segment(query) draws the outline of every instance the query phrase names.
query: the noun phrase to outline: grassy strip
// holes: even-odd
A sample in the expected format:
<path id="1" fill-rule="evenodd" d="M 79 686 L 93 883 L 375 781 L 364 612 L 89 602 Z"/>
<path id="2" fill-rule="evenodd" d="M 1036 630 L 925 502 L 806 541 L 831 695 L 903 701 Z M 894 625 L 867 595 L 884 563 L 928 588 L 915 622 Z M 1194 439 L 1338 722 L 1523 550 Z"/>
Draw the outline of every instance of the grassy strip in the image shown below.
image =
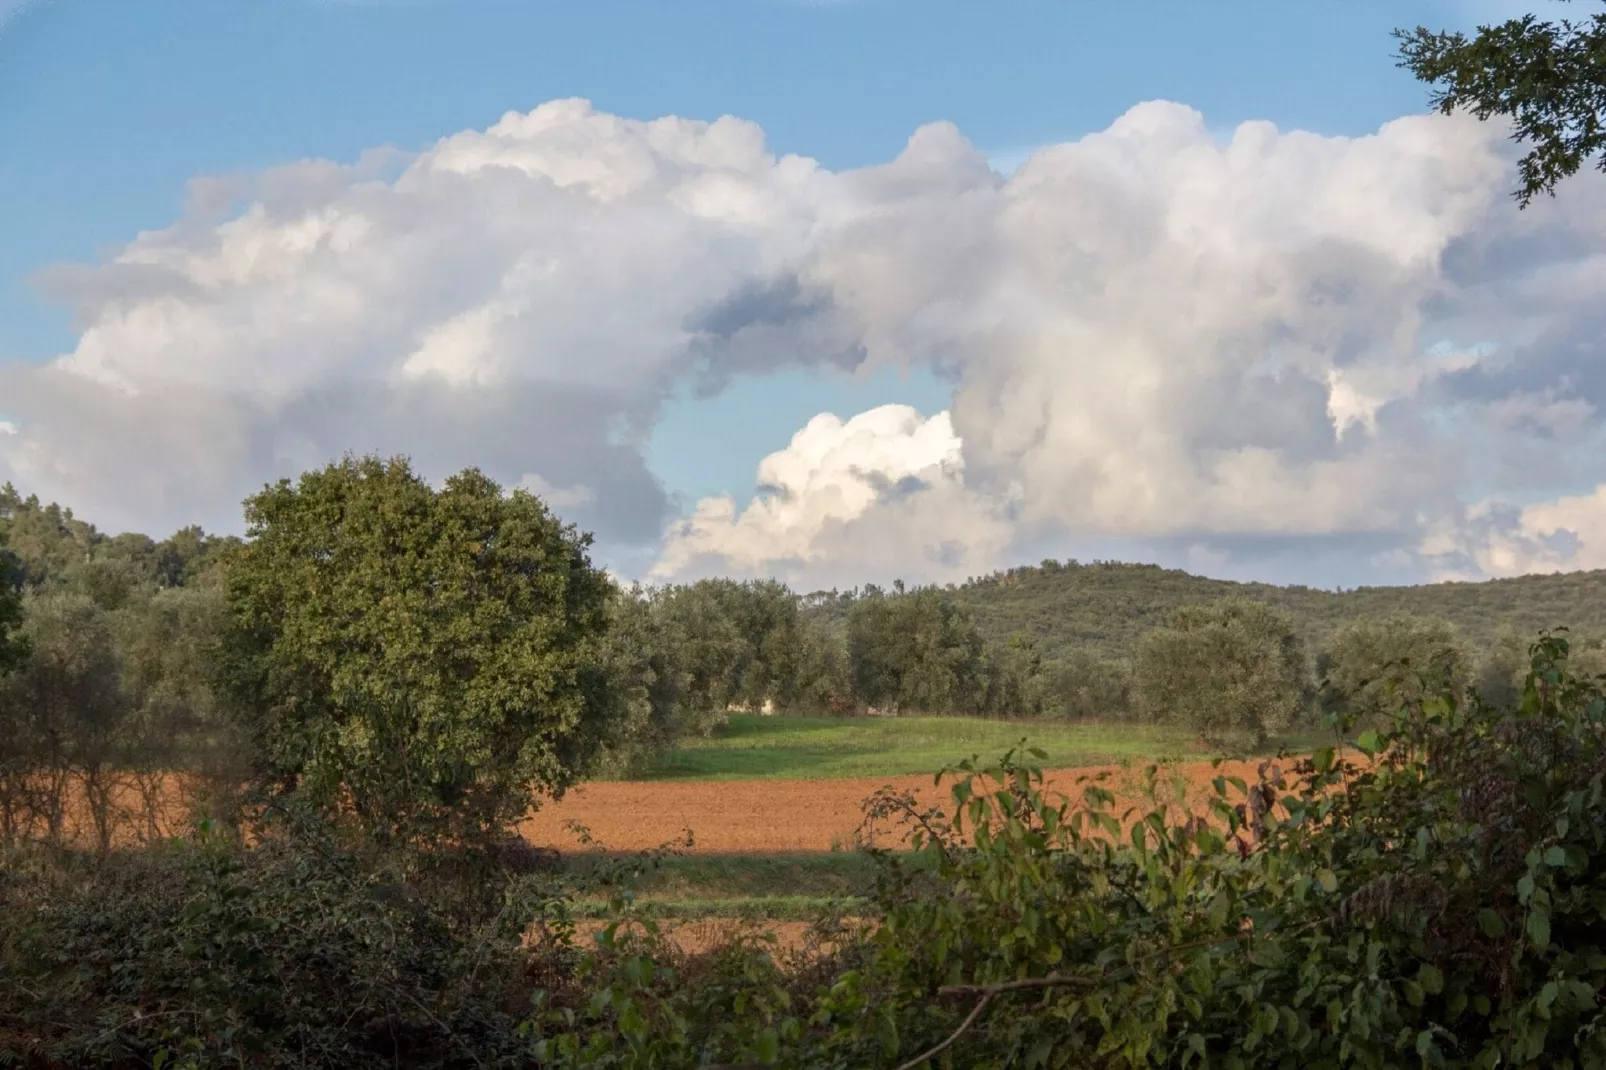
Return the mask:
<path id="1" fill-rule="evenodd" d="M 745 921 L 813 921 L 823 916 L 852 916 L 868 901 L 862 897 L 783 896 L 754 897 L 676 898 L 639 897 L 636 901 L 637 912 L 644 916 L 664 920 L 733 919 Z M 599 898 L 587 898 L 575 902 L 575 914 L 581 920 L 599 920 L 613 917 L 610 901 Z"/>
<path id="2" fill-rule="evenodd" d="M 812 779 L 927 774 L 967 754 L 998 755 L 1026 737 L 1049 754 L 1044 764 L 1061 767 L 1102 764 L 1127 758 L 1194 757 L 1183 734 L 1147 726 L 1048 723 L 1015 723 L 959 717 L 861 718 L 800 717 L 735 714 L 709 738 L 685 740 L 640 774 L 646 780 Z"/>
<path id="3" fill-rule="evenodd" d="M 627 886 L 639 896 L 685 899 L 800 897 L 834 898 L 864 895 L 873 885 L 876 869 L 871 856 L 857 852 L 763 854 L 759 855 L 688 855 L 661 859 L 656 866 L 643 869 Z M 607 856 L 575 855 L 566 862 L 572 873 L 583 881 L 596 867 L 611 864 Z"/>
<path id="4" fill-rule="evenodd" d="M 634 779 L 653 780 L 818 779 L 927 774 L 971 753 L 994 758 L 1024 738 L 1047 753 L 1041 764 L 1054 769 L 1134 761 L 1170 761 L 1212 757 L 1184 732 L 1150 725 L 1057 722 L 1053 721 L 1012 722 L 964 717 L 853 718 L 734 715 L 708 738 L 686 740 L 664 754 Z M 1297 737 L 1271 743 L 1267 751 L 1307 749 L 1311 740 Z"/>

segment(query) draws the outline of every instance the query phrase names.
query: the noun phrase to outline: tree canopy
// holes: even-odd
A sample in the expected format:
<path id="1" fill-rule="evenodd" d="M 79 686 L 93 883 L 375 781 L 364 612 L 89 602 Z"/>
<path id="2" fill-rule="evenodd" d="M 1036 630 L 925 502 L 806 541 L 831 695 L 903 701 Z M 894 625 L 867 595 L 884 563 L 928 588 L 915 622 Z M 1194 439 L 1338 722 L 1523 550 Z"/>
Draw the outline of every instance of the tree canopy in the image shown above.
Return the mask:
<path id="1" fill-rule="evenodd" d="M 1434 88 L 1431 105 L 1446 114 L 1465 107 L 1483 121 L 1497 115 L 1511 119 L 1514 139 L 1528 149 L 1520 164 L 1520 186 L 1514 193 L 1523 208 L 1539 193 L 1554 195 L 1556 183 L 1574 174 L 1594 156 L 1606 172 L 1606 12 L 1598 12 L 1585 20 L 1544 21 L 1531 13 L 1496 25 L 1482 25 L 1471 38 L 1461 32 L 1435 32 L 1423 27 L 1397 31 L 1401 65 Z"/>
<path id="2" fill-rule="evenodd" d="M 14 556 L 7 550 L 4 530 L 0 532 L 0 674 L 10 671 L 20 662 L 25 653 L 25 646 L 17 631 L 22 619 L 23 609 L 20 588 L 21 572 Z"/>
<path id="3" fill-rule="evenodd" d="M 1454 627 L 1444 620 L 1397 612 L 1384 618 L 1355 621 L 1343 628 L 1317 660 L 1318 674 L 1324 681 L 1323 703 L 1329 710 L 1353 717 L 1357 723 L 1376 728 L 1388 724 L 1403 705 L 1421 702 L 1428 696 L 1446 691 L 1460 695 L 1472 678 L 1472 662 Z"/>
<path id="4" fill-rule="evenodd" d="M 1306 656 L 1287 616 L 1262 604 L 1234 599 L 1211 605 L 1181 607 L 1166 625 L 1149 633 L 1140 645 L 1135 676 L 1141 708 L 1153 720 L 1184 725 L 1214 744 L 1259 745 L 1270 734 L 1295 724 L 1305 709 L 1308 693 Z"/>
<path id="5" fill-rule="evenodd" d="M 258 773 L 264 782 L 330 808 L 348 806 L 367 829 L 382 837 L 464 836 L 498 829 L 528 810 L 536 790 L 558 795 L 586 769 L 602 743 L 613 700 L 602 651 L 612 585 L 587 556 L 590 538 L 561 523 L 536 497 L 519 490 L 510 494 L 475 469 L 452 476 L 437 492 L 401 459 L 352 458 L 265 489 L 245 503 L 250 539 L 231 554 L 226 576 L 230 619 L 223 641 L 223 693 L 250 730 Z"/>

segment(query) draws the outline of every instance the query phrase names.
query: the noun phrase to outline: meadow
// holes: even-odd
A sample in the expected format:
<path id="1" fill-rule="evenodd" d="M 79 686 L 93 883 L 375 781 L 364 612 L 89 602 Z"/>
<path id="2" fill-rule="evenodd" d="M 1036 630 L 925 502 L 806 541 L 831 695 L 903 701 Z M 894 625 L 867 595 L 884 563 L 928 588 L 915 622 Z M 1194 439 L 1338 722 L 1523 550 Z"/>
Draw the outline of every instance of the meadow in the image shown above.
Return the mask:
<path id="1" fill-rule="evenodd" d="M 734 714 L 708 737 L 683 739 L 630 779 L 646 781 L 685 780 L 710 781 L 757 779 L 800 780 L 925 775 L 968 756 L 996 757 L 1025 738 L 1045 753 L 1044 768 L 1072 768 L 1128 761 L 1177 761 L 1207 757 L 1210 752 L 1184 731 L 1142 724 L 1036 720 L 1022 721 L 960 717 L 817 717 Z M 1294 750 L 1309 745 L 1304 737 L 1273 741 L 1270 751 L 1284 745 Z"/>

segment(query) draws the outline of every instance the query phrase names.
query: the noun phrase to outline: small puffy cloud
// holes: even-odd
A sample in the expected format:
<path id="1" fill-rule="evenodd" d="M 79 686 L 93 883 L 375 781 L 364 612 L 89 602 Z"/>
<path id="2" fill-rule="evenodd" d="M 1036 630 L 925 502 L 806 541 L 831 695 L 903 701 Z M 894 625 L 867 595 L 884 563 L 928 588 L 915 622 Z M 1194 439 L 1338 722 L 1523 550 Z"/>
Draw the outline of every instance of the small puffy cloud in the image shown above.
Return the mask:
<path id="1" fill-rule="evenodd" d="M 670 525 L 654 575 L 663 578 L 705 574 L 776 575 L 805 586 L 842 582 L 849 572 L 911 570 L 926 577 L 959 578 L 987 569 L 1010 539 L 1010 527 L 998 506 L 965 487 L 960 443 L 945 412 L 926 418 L 908 406 L 884 405 L 844 421 L 829 412 L 813 418 L 784 449 L 765 457 L 757 469 L 758 496 L 743 510 L 727 495 L 698 501 L 692 515 Z"/>
<path id="2" fill-rule="evenodd" d="M 450 136 L 416 154 L 377 149 L 348 164 L 309 160 L 238 179 L 197 179 L 184 216 L 95 264 L 57 267 L 43 281 L 78 314 L 78 343 L 48 366 L 1 366 L 0 476 L 114 526 L 161 530 L 191 521 L 238 529 L 238 501 L 262 484 L 355 450 L 410 454 L 430 477 L 473 464 L 509 486 L 526 485 L 598 537 L 606 559 L 671 577 L 720 570 L 840 579 L 949 577 L 1084 544 L 1111 556 L 1166 547 L 1176 560 L 1236 575 L 1270 554 L 1282 577 L 1322 582 L 1337 561 L 1403 578 L 1441 568 L 1503 571 L 1488 532 L 1541 541 L 1564 529 L 1580 538 L 1565 560 L 1590 561 L 1579 517 L 1509 510 L 1605 482 L 1606 184 L 1587 174 L 1520 214 L 1510 200 L 1513 152 L 1501 127 L 1462 116 L 1405 117 L 1363 137 L 1325 137 L 1250 121 L 1223 137 L 1182 104 L 1145 102 L 1087 138 L 1038 149 L 1005 176 L 950 123 L 922 126 L 889 162 L 841 173 L 767 149 L 759 127 L 737 119 L 630 121 L 569 99 Z M 757 502 L 703 501 L 682 524 L 642 454 L 662 399 L 680 387 L 715 393 L 732 378 L 793 366 L 873 367 L 924 364 L 954 384 L 950 411 L 928 419 L 901 409 L 815 420 L 761 467 Z"/>

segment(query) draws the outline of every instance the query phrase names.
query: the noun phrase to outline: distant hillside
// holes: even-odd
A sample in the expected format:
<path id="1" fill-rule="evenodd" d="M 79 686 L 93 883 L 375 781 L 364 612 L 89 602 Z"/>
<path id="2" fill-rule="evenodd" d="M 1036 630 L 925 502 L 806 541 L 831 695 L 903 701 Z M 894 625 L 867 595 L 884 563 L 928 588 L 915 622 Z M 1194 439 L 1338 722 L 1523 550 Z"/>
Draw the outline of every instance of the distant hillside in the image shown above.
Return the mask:
<path id="1" fill-rule="evenodd" d="M 1478 583 L 1445 583 L 1407 587 L 1373 587 L 1341 592 L 1215 580 L 1157 566 L 1110 563 L 1083 564 L 1046 562 L 981 578 L 952 589 L 953 596 L 967 607 L 985 636 L 1001 639 L 1018 632 L 1036 637 L 1045 656 L 1053 659 L 1078 646 L 1112 658 L 1130 655 L 1144 631 L 1162 623 L 1174 607 L 1237 595 L 1271 604 L 1289 613 L 1312 651 L 1318 650 L 1335 631 L 1350 620 L 1402 611 L 1445 618 L 1456 624 L 1473 649 L 1484 649 L 1504 624 L 1526 635 L 1565 624 L 1574 638 L 1606 638 L 1606 571 L 1537 575 Z"/>

